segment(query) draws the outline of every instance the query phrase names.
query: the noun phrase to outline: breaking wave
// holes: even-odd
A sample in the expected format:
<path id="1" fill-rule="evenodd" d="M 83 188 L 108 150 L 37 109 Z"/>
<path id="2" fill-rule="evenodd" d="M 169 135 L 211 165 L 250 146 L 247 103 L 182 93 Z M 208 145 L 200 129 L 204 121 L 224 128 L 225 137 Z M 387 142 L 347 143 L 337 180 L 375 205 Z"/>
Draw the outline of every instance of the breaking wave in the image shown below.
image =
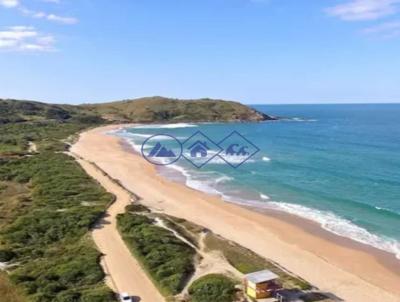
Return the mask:
<path id="1" fill-rule="evenodd" d="M 346 237 L 356 241 L 376 248 L 385 251 L 395 254 L 398 259 L 400 259 L 400 242 L 390 238 L 386 238 L 371 233 L 367 230 L 361 227 L 356 225 L 350 221 L 327 211 L 322 211 L 299 205 L 290 203 L 278 202 L 267 202 L 271 207 L 318 223 L 324 229 L 342 237 Z"/>
<path id="2" fill-rule="evenodd" d="M 134 126 L 131 128 L 142 129 L 168 129 L 181 128 L 185 128 L 198 127 L 198 126 L 194 124 L 184 123 L 174 123 L 172 124 L 160 124 L 142 125 Z"/>

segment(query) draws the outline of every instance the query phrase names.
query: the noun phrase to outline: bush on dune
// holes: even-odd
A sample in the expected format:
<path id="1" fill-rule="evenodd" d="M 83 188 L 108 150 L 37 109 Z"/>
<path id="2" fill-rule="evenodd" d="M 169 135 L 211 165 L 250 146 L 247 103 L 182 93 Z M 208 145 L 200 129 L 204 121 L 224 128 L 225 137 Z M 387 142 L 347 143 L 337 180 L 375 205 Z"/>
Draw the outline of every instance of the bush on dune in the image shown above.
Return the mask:
<path id="1" fill-rule="evenodd" d="M 64 154 L 56 153 L 43 153 L 29 157 L 5 160 L 0 167 L 0 180 L 7 180 L 13 182 L 27 183 L 30 190 L 30 198 L 31 202 L 22 208 L 16 207 L 15 212 L 8 215 L 15 216 L 12 223 L 3 228 L 0 235 L 5 247 L 0 251 L 0 255 L 4 260 L 13 256 L 13 260 L 21 264 L 11 272 L 11 278 L 18 286 L 22 288 L 31 301 L 49 302 L 54 301 L 114 301 L 113 293 L 103 284 L 104 274 L 99 264 L 100 254 L 86 235 L 90 228 L 113 199 L 111 195 L 103 190 L 96 182 L 89 177 L 72 158 Z M 84 207 L 85 202 L 93 205 Z"/>
<path id="2" fill-rule="evenodd" d="M 129 213 L 118 215 L 118 227 L 124 239 L 132 251 L 142 263 L 158 286 L 165 295 L 174 295 L 178 293 L 183 289 L 185 281 L 194 270 L 194 266 L 193 261 L 196 251 L 178 238 L 171 232 L 153 224 L 153 220 L 145 216 Z"/>
<path id="3" fill-rule="evenodd" d="M 189 289 L 189 293 L 191 297 L 193 302 L 231 302 L 234 300 L 235 290 L 233 281 L 227 277 L 223 275 L 217 274 L 212 274 L 201 277 L 192 283 Z"/>

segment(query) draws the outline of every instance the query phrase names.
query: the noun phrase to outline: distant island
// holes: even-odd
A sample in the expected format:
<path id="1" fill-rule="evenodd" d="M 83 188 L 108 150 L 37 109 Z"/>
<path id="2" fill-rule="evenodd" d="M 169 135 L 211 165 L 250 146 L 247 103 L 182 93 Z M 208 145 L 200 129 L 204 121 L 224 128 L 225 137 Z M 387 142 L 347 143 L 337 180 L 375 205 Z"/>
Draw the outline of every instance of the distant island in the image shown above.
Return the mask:
<path id="1" fill-rule="evenodd" d="M 82 120 L 93 122 L 130 123 L 195 122 L 240 122 L 251 121 L 256 122 L 277 119 L 238 102 L 210 99 L 206 98 L 194 100 L 181 100 L 162 97 L 147 97 L 143 98 L 95 104 L 74 105 L 68 105 L 50 104 L 31 101 L 8 100 L 0 99 L 0 124 L 47 120 L 57 120 L 61 121 Z"/>

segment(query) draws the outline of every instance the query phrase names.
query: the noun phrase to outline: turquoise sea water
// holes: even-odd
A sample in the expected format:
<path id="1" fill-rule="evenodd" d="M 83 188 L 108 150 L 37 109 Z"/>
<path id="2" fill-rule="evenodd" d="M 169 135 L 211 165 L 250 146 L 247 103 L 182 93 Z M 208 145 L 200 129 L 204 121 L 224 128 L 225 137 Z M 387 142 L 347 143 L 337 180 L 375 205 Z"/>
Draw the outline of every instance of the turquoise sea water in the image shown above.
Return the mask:
<path id="1" fill-rule="evenodd" d="M 235 129 L 260 148 L 260 152 L 252 159 L 235 170 L 220 160 L 214 160 L 199 170 L 182 159 L 160 172 L 169 177 L 184 179 L 187 185 L 197 189 L 214 194 L 220 194 L 225 200 L 229 201 L 282 210 L 317 222 L 324 228 L 332 232 L 393 253 L 400 257 L 400 104 L 382 104 L 380 105 L 272 105 L 253 106 L 259 110 L 272 115 L 287 117 L 287 119 L 275 122 L 226 124 L 189 124 L 144 126 L 122 130 L 118 134 L 128 139 L 138 151 L 147 136 L 163 133 L 172 135 L 181 140 L 200 130 L 217 142 Z"/>

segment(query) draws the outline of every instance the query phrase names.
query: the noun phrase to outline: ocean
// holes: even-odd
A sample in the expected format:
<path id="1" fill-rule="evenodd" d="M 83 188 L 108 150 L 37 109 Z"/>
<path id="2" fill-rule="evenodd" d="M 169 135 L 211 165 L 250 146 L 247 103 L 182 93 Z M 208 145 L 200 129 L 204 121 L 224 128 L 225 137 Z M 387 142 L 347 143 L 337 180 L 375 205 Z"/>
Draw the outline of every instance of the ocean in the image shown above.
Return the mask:
<path id="1" fill-rule="evenodd" d="M 234 168 L 221 159 L 215 158 L 199 169 L 183 158 L 159 169 L 160 173 L 174 180 L 183 181 L 190 187 L 212 194 L 220 195 L 226 201 L 263 208 L 278 209 L 319 223 L 321 227 L 331 232 L 394 254 L 400 259 L 400 104 L 351 104 L 347 105 L 258 105 L 253 107 L 260 111 L 284 118 L 278 121 L 255 123 L 226 123 L 147 125 L 119 130 L 116 134 L 125 138 L 139 152 L 144 141 L 152 135 L 167 134 L 183 141 L 199 130 L 215 142 L 218 142 L 235 130 L 261 150 L 239 167 Z M 164 137 L 166 146 L 168 146 L 168 137 Z M 151 146 L 144 147 L 144 154 Z"/>

